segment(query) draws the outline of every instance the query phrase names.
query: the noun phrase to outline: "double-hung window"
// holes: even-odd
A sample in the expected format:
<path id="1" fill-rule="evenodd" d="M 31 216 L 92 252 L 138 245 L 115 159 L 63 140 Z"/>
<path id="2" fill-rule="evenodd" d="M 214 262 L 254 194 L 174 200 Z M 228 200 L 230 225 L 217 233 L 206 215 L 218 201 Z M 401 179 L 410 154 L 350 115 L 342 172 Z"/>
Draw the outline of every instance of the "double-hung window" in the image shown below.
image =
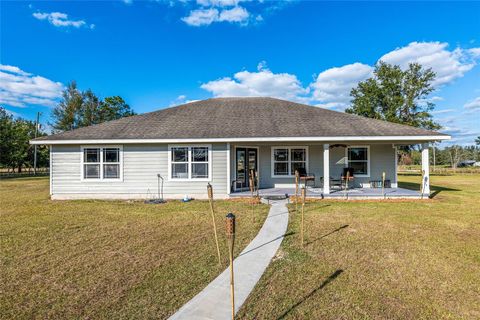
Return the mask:
<path id="1" fill-rule="evenodd" d="M 369 146 L 352 146 L 347 148 L 347 166 L 354 169 L 354 175 L 359 176 L 369 176 L 370 174 Z"/>
<path id="2" fill-rule="evenodd" d="M 169 178 L 173 180 L 201 180 L 206 181 L 210 180 L 211 170 L 211 146 L 203 146 L 170 146 L 169 149 L 170 153 L 169 158 Z"/>
<path id="3" fill-rule="evenodd" d="M 307 170 L 307 165 L 308 151 L 307 147 L 272 147 L 272 177 L 291 177 L 295 175 L 295 171 L 301 168 Z"/>
<path id="4" fill-rule="evenodd" d="M 121 180 L 121 147 L 82 147 L 82 180 Z"/>

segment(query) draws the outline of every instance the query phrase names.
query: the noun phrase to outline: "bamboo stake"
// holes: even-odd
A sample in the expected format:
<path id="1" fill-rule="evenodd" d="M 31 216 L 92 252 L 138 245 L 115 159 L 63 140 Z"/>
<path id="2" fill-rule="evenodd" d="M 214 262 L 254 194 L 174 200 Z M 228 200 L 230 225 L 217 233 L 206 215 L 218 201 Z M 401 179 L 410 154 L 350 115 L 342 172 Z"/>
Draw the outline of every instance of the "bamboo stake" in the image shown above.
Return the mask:
<path id="1" fill-rule="evenodd" d="M 252 169 L 250 170 L 249 179 L 249 185 L 251 193 L 251 202 L 252 218 L 255 223 L 254 206 L 254 170 Z"/>
<path id="2" fill-rule="evenodd" d="M 297 214 L 298 210 L 298 198 L 299 180 L 299 174 L 298 170 L 295 170 L 295 211 Z"/>
<path id="3" fill-rule="evenodd" d="M 348 184 L 350 176 L 350 172 L 351 171 L 347 170 L 345 180 L 346 178 L 345 183 L 345 198 L 349 197 L 348 196 Z"/>
<path id="4" fill-rule="evenodd" d="M 235 314 L 235 310 L 234 287 L 234 280 L 233 257 L 233 253 L 235 237 L 235 214 L 229 213 L 226 217 L 226 231 L 227 237 L 229 241 L 229 249 L 230 271 L 230 281 L 231 303 L 231 316 L 232 320 L 234 320 Z"/>
<path id="5" fill-rule="evenodd" d="M 217 250 L 218 260 L 219 265 L 221 265 L 221 257 L 220 252 L 218 239 L 216 226 L 214 209 L 213 202 L 213 189 L 210 183 L 207 184 L 207 189 L 210 207 L 211 211 L 214 234 L 216 245 Z"/>
<path id="6" fill-rule="evenodd" d="M 301 244 L 303 248 L 304 242 L 304 209 L 305 205 L 306 189 L 305 187 L 302 187 L 301 193 L 302 201 L 301 222 Z"/>
<path id="7" fill-rule="evenodd" d="M 385 199 L 385 191 L 384 193 L 385 187 L 385 180 L 386 174 L 384 171 L 382 174 L 382 194 L 384 197 Z"/>

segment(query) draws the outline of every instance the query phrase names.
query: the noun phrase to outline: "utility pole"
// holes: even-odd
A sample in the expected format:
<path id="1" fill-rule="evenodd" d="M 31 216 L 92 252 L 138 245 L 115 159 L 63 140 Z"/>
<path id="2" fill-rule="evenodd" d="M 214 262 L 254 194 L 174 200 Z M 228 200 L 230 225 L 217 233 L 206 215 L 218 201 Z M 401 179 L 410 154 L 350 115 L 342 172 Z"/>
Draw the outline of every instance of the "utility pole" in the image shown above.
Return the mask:
<path id="1" fill-rule="evenodd" d="M 37 144 L 35 144 L 34 147 L 34 175 L 36 175 L 37 171 Z M 40 116 L 40 112 L 37 112 L 37 116 L 35 124 L 35 137 L 36 139 L 38 134 L 39 120 Z"/>

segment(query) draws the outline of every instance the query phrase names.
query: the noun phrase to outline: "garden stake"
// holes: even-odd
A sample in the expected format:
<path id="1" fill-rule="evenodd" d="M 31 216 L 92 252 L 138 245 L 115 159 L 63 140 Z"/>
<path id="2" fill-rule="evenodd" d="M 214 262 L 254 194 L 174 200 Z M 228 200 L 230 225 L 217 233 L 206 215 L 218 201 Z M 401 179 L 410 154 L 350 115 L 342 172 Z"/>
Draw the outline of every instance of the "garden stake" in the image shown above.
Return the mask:
<path id="1" fill-rule="evenodd" d="M 235 237 L 235 215 L 232 213 L 228 213 L 226 217 L 226 234 L 229 241 L 229 249 L 230 271 L 230 280 L 231 302 L 231 316 L 232 320 L 234 320 L 235 314 L 234 284 L 234 280 L 233 257 L 233 252 Z"/>
<path id="2" fill-rule="evenodd" d="M 301 244 L 303 248 L 304 240 L 304 211 L 306 192 L 306 188 L 304 187 L 303 186 L 301 191 L 302 203 L 301 220 Z"/>
<path id="3" fill-rule="evenodd" d="M 386 174 L 384 171 L 382 174 L 382 194 L 385 199 L 385 191 L 384 193 L 385 185 L 385 180 Z"/>
<path id="4" fill-rule="evenodd" d="M 256 188 L 256 196 L 258 200 L 259 197 L 259 178 L 258 171 L 255 171 Z"/>
<path id="5" fill-rule="evenodd" d="M 250 171 L 249 180 L 251 195 L 252 216 L 253 222 L 255 222 L 254 207 L 254 171 L 252 168 Z"/>
<path id="6" fill-rule="evenodd" d="M 348 183 L 350 176 L 350 172 L 348 169 L 346 173 L 345 188 L 345 198 L 348 198 Z"/>
<path id="7" fill-rule="evenodd" d="M 297 214 L 298 210 L 298 198 L 299 180 L 299 174 L 298 170 L 295 170 L 295 211 Z"/>
<path id="8" fill-rule="evenodd" d="M 212 222 L 213 226 L 214 234 L 216 245 L 217 250 L 218 260 L 219 265 L 221 265 L 221 259 L 219 246 L 217 234 L 215 218 L 213 202 L 213 189 L 210 183 L 207 184 L 207 189 L 210 206 L 212 218 Z"/>

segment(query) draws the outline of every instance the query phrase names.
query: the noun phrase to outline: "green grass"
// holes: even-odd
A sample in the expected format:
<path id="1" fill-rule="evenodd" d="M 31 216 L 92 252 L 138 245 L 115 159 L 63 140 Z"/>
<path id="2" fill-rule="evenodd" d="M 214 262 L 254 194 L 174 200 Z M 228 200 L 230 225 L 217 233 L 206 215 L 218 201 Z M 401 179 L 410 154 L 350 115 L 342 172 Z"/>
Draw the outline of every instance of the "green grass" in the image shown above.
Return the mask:
<path id="1" fill-rule="evenodd" d="M 291 221 L 287 233 L 294 233 L 285 239 L 277 255 L 238 314 L 240 319 L 480 319 L 480 175 L 431 176 L 434 199 L 420 201 L 353 201 L 349 202 L 329 201 L 307 202 L 305 214 L 305 247 L 300 246 L 300 214 L 294 212 L 295 205 L 291 206 Z M 403 186 L 419 189 L 420 175 L 406 175 L 400 177 Z"/>
<path id="2" fill-rule="evenodd" d="M 141 202 L 123 201 L 50 201 L 48 195 L 48 179 L 42 178 L 0 180 L 0 318 L 6 319 L 49 318 L 139 318 L 166 318 L 196 294 L 218 275 L 227 265 L 227 246 L 224 234 L 224 215 L 230 211 L 237 214 L 236 255 L 252 240 L 261 226 L 269 208 L 263 204 L 256 207 L 255 220 L 249 204 L 239 201 L 216 201 L 217 222 L 223 256 L 222 267 L 218 266 L 208 202 L 194 201 L 187 203 L 172 201 L 162 205 L 148 205 Z"/>

